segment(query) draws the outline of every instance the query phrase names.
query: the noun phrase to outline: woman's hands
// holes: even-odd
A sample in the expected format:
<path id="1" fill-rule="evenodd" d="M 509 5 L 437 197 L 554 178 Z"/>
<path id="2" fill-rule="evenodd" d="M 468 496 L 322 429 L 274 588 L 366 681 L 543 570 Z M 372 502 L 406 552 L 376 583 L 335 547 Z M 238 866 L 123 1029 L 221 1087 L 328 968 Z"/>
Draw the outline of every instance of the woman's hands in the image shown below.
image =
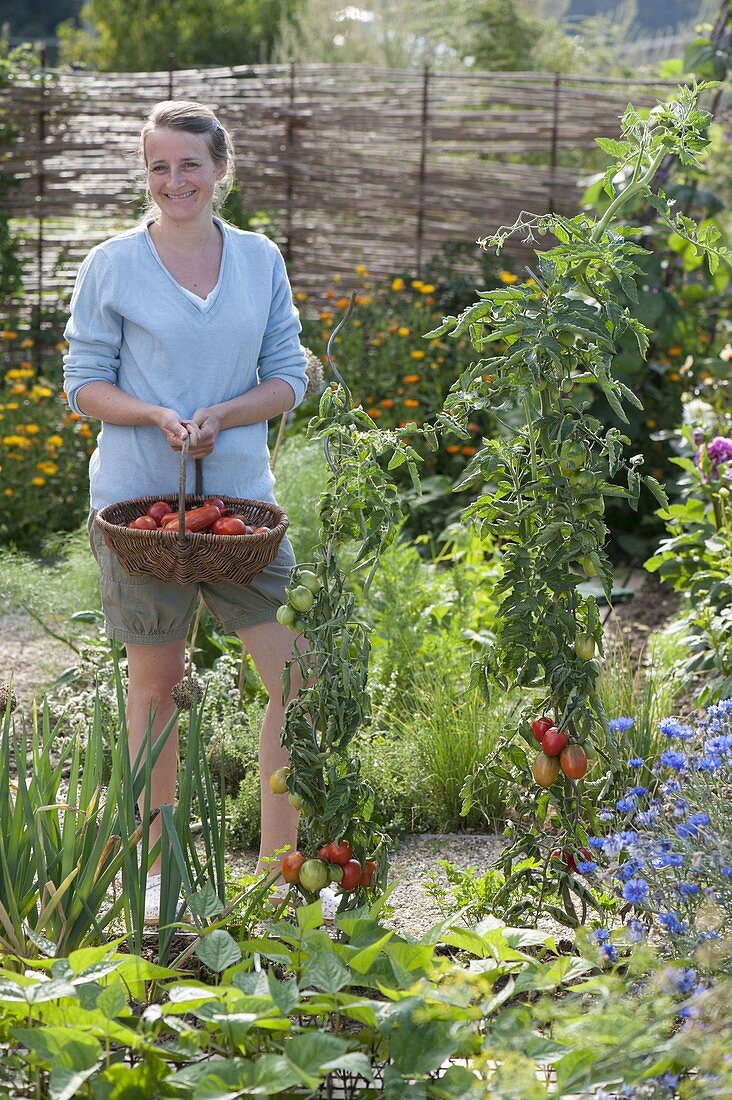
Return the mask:
<path id="1" fill-rule="evenodd" d="M 173 450 L 180 451 L 186 438 L 189 437 L 189 457 L 200 459 L 212 453 L 221 427 L 221 418 L 212 408 L 199 408 L 190 419 L 184 419 L 174 410 L 161 406 L 157 411 L 156 424 L 168 444 Z"/>

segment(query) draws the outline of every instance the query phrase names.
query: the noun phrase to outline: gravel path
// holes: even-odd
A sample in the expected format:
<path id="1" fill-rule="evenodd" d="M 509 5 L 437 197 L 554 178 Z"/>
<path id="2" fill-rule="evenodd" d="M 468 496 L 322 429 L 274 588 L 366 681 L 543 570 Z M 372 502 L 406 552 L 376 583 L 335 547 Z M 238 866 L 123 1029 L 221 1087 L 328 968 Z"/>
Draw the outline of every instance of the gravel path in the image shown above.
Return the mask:
<path id="1" fill-rule="evenodd" d="M 6 681 L 12 678 L 15 692 L 23 709 L 28 713 L 33 697 L 40 696 L 53 680 L 74 663 L 74 653 L 70 647 L 52 637 L 24 611 L 11 606 L 6 607 L 2 615 L 2 629 L 0 633 L 0 680 Z"/>

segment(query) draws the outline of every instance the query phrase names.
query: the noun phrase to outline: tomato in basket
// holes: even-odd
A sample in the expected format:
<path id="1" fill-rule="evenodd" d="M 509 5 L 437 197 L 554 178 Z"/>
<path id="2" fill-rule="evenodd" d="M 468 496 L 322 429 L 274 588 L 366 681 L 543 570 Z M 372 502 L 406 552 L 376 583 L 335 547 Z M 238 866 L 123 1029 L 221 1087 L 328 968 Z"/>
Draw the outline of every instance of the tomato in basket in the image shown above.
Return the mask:
<path id="1" fill-rule="evenodd" d="M 157 530 L 159 526 L 158 521 L 152 516 L 148 514 L 136 518 L 129 523 L 129 527 L 140 530 Z"/>
<path id="2" fill-rule="evenodd" d="M 172 513 L 173 510 L 170 505 L 163 501 L 158 501 L 149 506 L 146 514 L 154 518 L 158 524 L 162 523 L 164 517 Z"/>
<path id="3" fill-rule="evenodd" d="M 252 529 L 241 517 L 232 515 L 221 517 L 214 522 L 212 532 L 219 535 L 242 535 L 252 533 Z"/>

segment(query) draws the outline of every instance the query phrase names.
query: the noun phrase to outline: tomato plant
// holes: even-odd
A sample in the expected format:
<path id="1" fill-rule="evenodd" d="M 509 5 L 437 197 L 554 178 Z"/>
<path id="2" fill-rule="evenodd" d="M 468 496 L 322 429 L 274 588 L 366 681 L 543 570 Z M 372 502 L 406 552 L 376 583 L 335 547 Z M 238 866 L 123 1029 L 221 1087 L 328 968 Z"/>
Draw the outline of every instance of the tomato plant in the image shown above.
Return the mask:
<path id="1" fill-rule="evenodd" d="M 303 850 L 317 855 L 329 878 L 347 892 L 340 910 L 359 903 L 362 862 L 383 850 L 385 834 L 374 813 L 374 794 L 361 778 L 359 761 L 348 749 L 357 730 L 370 719 L 370 703 L 367 686 L 370 645 L 367 625 L 358 618 L 351 580 L 358 575 L 361 596 L 368 592 L 382 551 L 396 535 L 403 514 L 392 472 L 404 466 L 418 489 L 417 463 L 421 458 L 411 445 L 416 429 L 380 430 L 373 419 L 354 403 L 349 389 L 332 361 L 331 348 L 337 327 L 328 344 L 328 356 L 336 381 L 323 392 L 317 416 L 310 423 L 309 436 L 322 441 L 329 473 L 317 506 L 321 536 L 312 561 L 298 565 L 292 573 L 286 604 L 278 611 L 278 619 L 302 637 L 284 676 L 288 688 L 292 665 L 297 664 L 306 685 L 287 709 L 282 741 L 289 753 L 291 770 L 286 780 L 290 796 L 303 802 Z M 427 445 L 436 445 L 434 428 L 422 428 Z M 362 884 L 369 887 L 377 874 L 375 864 Z M 312 867 L 301 873 L 300 882 L 307 891 L 302 874 L 310 881 Z M 348 547 L 347 566 L 342 565 L 343 547 Z M 386 859 L 377 860 L 380 872 L 385 873 Z M 357 878 L 352 863 L 360 868 Z"/>

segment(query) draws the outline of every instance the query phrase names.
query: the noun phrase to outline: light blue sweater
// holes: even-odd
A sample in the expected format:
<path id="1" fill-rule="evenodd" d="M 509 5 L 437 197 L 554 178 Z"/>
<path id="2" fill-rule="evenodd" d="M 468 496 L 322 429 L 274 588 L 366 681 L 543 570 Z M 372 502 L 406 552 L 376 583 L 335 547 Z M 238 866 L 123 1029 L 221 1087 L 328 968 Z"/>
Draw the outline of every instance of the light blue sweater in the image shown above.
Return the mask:
<path id="1" fill-rule="evenodd" d="M 267 378 L 283 378 L 293 389 L 295 406 L 303 399 L 307 382 L 304 353 L 299 342 L 300 325 L 282 257 L 276 245 L 262 235 L 241 231 L 216 219 L 224 237 L 219 283 L 213 305 L 206 310 L 197 305 L 163 266 L 145 225 L 110 239 L 92 250 L 79 269 L 65 333 L 69 346 L 64 362 L 65 389 L 71 409 L 78 413 L 78 392 L 89 382 L 105 381 L 146 402 L 175 409 L 184 420 L 198 409 L 235 398 Z M 178 492 L 181 456 L 169 447 L 157 427 L 103 424 L 90 463 L 91 507 L 98 509 L 122 499 Z M 270 470 L 266 422 L 221 430 L 213 452 L 203 460 L 204 492 L 274 501 L 274 478 Z M 189 459 L 187 473 L 188 491 L 194 491 L 194 463 Z"/>

